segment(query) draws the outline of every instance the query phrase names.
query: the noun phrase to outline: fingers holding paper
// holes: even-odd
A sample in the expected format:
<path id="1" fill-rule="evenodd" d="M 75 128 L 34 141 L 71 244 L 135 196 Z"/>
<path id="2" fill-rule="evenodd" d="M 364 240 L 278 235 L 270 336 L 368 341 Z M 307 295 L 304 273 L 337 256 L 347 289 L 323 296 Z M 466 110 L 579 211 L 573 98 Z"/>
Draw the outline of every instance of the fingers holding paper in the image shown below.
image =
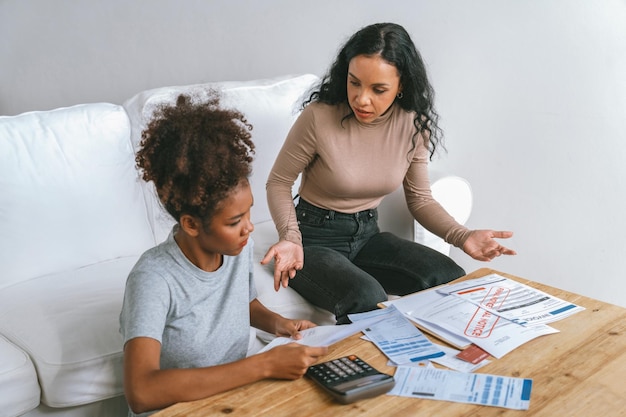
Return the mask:
<path id="1" fill-rule="evenodd" d="M 315 327 L 316 327 L 316 324 L 307 320 L 299 320 L 283 319 L 278 322 L 276 326 L 276 336 L 290 337 L 295 340 L 299 340 L 303 337 L 301 336 L 300 331 Z"/>
<path id="2" fill-rule="evenodd" d="M 269 373 L 268 377 L 282 379 L 297 379 L 303 376 L 309 367 L 318 361 L 320 357 L 325 356 L 328 352 L 328 347 L 314 347 L 303 345 L 296 343 L 290 343 L 275 347 L 262 353 L 265 357 L 264 363 L 267 367 Z"/>

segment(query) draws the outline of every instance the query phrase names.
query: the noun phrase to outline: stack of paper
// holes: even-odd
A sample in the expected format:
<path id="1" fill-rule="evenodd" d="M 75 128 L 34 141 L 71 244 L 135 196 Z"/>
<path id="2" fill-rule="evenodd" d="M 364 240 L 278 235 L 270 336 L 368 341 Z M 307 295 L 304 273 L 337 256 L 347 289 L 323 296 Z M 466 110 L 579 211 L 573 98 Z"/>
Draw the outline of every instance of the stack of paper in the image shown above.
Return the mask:
<path id="1" fill-rule="evenodd" d="M 394 306 L 422 328 L 456 347 L 463 348 L 472 342 L 498 359 L 517 347 L 537 337 L 558 332 L 547 324 L 585 309 L 495 273 L 482 278 L 465 281 L 452 285 L 445 285 L 432 290 L 420 292 L 398 299 L 384 303 L 388 306 Z"/>
<path id="2" fill-rule="evenodd" d="M 427 338 L 393 305 L 388 308 L 375 310 L 369 312 L 347 315 L 354 324 L 380 319 L 373 324 L 362 329 L 363 333 L 396 365 L 418 362 L 444 356 L 444 352 Z"/>

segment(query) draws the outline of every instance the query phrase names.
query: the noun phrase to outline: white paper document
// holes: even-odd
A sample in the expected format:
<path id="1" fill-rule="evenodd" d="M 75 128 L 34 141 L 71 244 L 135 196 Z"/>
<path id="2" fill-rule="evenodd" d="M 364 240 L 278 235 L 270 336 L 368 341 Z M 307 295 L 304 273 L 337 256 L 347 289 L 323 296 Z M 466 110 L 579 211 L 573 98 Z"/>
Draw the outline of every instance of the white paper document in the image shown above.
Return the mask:
<path id="1" fill-rule="evenodd" d="M 394 375 L 395 387 L 386 395 L 391 395 L 466 403 L 522 410 L 528 410 L 532 385 L 532 379 L 516 378 L 482 374 L 465 373 L 433 368 L 400 366 Z"/>
<path id="2" fill-rule="evenodd" d="M 564 318 L 583 310 L 584 308 L 558 298 L 536 289 L 496 274 L 491 274 L 481 278 L 464 281 L 457 284 L 448 285 L 437 290 L 439 293 L 459 297 L 492 313 L 524 326 L 550 323 Z"/>
<path id="3" fill-rule="evenodd" d="M 512 322 L 455 296 L 446 296 L 428 305 L 418 311 L 419 319 L 439 326 L 468 339 L 475 344 L 495 357 L 500 358 L 514 349 L 537 337 L 558 332 L 559 331 L 549 326 L 540 324 L 533 326 L 526 327 Z"/>
<path id="4" fill-rule="evenodd" d="M 447 296 L 443 293 L 439 293 L 436 289 L 429 289 L 405 296 L 397 299 L 384 302 L 383 305 L 388 306 L 393 305 L 404 314 L 412 321 L 425 331 L 437 337 L 447 343 L 459 349 L 463 349 L 471 344 L 471 341 L 456 332 L 452 332 L 435 324 L 423 321 L 419 317 L 423 309 L 430 304 Z"/>
<path id="5" fill-rule="evenodd" d="M 278 346 L 294 342 L 309 346 L 329 346 L 355 334 L 361 331 L 366 327 L 369 326 L 383 318 L 374 317 L 369 320 L 364 320 L 360 322 L 342 325 L 336 325 L 318 326 L 300 331 L 302 338 L 298 340 L 288 337 L 277 337 L 262 349 L 258 352 L 261 353 Z"/>
<path id="6" fill-rule="evenodd" d="M 347 315 L 354 324 L 378 318 L 382 319 L 363 329 L 364 334 L 392 361 L 397 365 L 425 360 L 443 356 L 444 352 L 435 345 L 400 312 L 393 305 L 387 308 L 375 310 L 369 312 Z"/>

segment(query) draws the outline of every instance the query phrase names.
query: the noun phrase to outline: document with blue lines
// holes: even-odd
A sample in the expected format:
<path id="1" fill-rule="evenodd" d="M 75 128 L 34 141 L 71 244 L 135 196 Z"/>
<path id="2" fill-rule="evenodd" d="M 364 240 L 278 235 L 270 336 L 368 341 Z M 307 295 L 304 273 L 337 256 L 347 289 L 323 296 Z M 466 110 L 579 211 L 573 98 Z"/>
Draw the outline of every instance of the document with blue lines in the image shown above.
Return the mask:
<path id="1" fill-rule="evenodd" d="M 364 320 L 370 320 L 376 317 L 382 319 L 363 329 L 363 333 L 396 365 L 407 364 L 444 356 L 445 354 L 438 346 L 434 344 L 418 329 L 393 305 L 387 308 L 374 310 L 369 312 L 353 314 L 348 315 L 349 319 L 355 323 Z"/>
<path id="2" fill-rule="evenodd" d="M 525 410 L 529 408 L 532 385 L 532 379 L 509 377 L 485 374 L 465 373 L 434 368 L 401 366 L 397 370 L 394 376 L 396 382 L 395 387 L 386 395 L 391 395 L 427 399 L 448 401 L 498 407 L 521 410 Z"/>
<path id="3" fill-rule="evenodd" d="M 491 274 L 481 278 L 464 281 L 456 284 L 444 286 L 436 291 L 443 294 L 456 296 L 496 315 L 521 325 L 528 326 L 551 323 L 569 316 L 585 309 L 584 308 L 523 284 L 496 274 Z"/>

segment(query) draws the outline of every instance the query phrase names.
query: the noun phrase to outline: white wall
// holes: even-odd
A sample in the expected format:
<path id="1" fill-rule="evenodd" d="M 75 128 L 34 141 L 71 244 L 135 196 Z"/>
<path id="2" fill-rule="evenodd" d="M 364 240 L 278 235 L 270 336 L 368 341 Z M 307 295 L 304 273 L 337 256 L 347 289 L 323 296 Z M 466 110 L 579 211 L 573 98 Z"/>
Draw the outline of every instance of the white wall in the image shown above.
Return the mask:
<path id="1" fill-rule="evenodd" d="M 626 222 L 625 218 L 626 146 L 626 2 L 622 0 L 420 0 L 354 1 L 232 0 L 226 1 L 178 0 L 0 0 L 0 114 L 8 115 L 86 102 L 107 101 L 118 103 L 146 88 L 220 80 L 251 79 L 290 73 L 312 72 L 321 75 L 339 46 L 356 28 L 378 21 L 394 21 L 406 26 L 427 61 L 450 151 L 432 164 L 436 170 L 452 172 L 471 180 L 475 195 L 475 205 L 469 227 L 514 230 L 515 236 L 508 244 L 520 254 L 486 264 L 473 261 L 456 249 L 452 256 L 469 271 L 487 266 L 626 306 Z"/>
<path id="2" fill-rule="evenodd" d="M 448 13 L 444 27 L 432 27 L 435 43 L 426 43 L 422 48 L 429 57 L 432 76 L 438 91 L 439 109 L 444 117 L 450 148 L 449 156 L 435 163 L 466 177 L 471 182 L 475 193 L 475 207 L 468 226 L 510 229 L 516 234 L 509 244 L 519 252 L 517 256 L 492 262 L 492 267 L 626 306 L 626 116 L 626 1 L 500 2 L 494 1 L 482 13 L 456 7 Z M 481 265 L 459 253 L 453 255 L 469 271 Z"/>

